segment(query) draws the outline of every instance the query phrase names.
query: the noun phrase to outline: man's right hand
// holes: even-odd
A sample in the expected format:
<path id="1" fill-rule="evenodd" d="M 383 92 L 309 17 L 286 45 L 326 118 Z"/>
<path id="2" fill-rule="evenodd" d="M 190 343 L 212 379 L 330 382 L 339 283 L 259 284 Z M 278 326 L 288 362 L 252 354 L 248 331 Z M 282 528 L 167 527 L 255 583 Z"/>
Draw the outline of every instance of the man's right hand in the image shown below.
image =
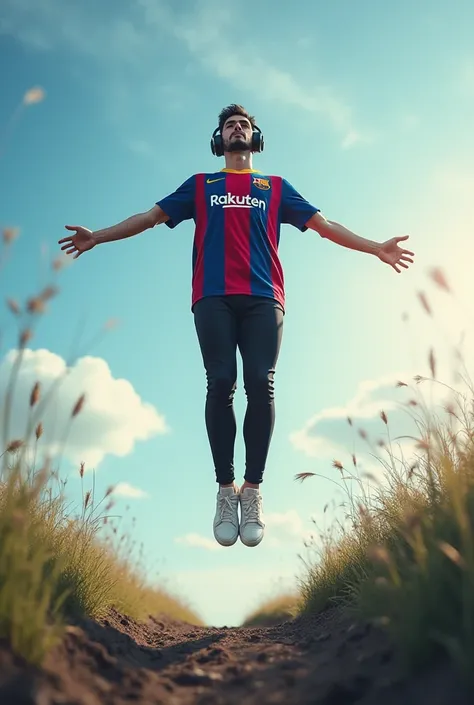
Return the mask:
<path id="1" fill-rule="evenodd" d="M 65 250 L 67 255 L 73 255 L 74 259 L 78 258 L 82 253 L 93 248 L 97 243 L 93 236 L 92 231 L 82 226 L 75 226 L 67 225 L 64 227 L 68 230 L 75 231 L 75 235 L 68 236 L 58 241 L 58 244 L 63 244 L 61 250 Z"/>

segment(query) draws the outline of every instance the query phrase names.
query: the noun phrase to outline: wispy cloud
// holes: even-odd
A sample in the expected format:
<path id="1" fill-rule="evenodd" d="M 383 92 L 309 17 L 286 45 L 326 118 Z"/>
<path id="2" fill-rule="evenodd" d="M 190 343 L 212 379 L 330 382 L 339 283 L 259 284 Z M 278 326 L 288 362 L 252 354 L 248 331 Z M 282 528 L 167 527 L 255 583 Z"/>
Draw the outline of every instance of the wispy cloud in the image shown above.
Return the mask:
<path id="1" fill-rule="evenodd" d="M 146 13 L 147 23 L 160 27 L 165 23 L 169 31 L 185 45 L 190 54 L 197 58 L 208 71 L 228 81 L 239 90 L 253 90 L 258 98 L 266 100 L 280 106 L 284 104 L 292 108 L 299 108 L 321 118 L 341 134 L 341 147 L 348 148 L 360 142 L 369 140 L 354 123 L 351 107 L 330 86 L 322 84 L 309 86 L 300 83 L 296 75 L 279 67 L 277 61 L 273 62 L 268 55 L 255 49 L 254 43 L 248 52 L 240 41 L 238 50 L 233 50 L 228 31 L 235 23 L 232 8 L 217 2 L 196 3 L 192 12 L 178 18 L 161 3 L 154 0 L 136 0 Z M 249 81 L 249 76 L 258 76 L 258 81 Z"/>
<path id="2" fill-rule="evenodd" d="M 191 10 L 185 12 L 162 0 L 136 0 L 123 12 L 114 6 L 110 11 L 90 5 L 76 5 L 58 0 L 45 0 L 39 3 L 34 0 L 4 0 L 3 19 L 0 25 L 0 33 L 9 34 L 35 49 L 71 49 L 96 60 L 108 68 L 108 81 L 122 80 L 128 82 L 131 90 L 143 90 L 145 97 L 157 92 L 157 74 L 151 79 L 147 67 L 163 64 L 162 38 L 175 43 L 180 52 L 185 48 L 190 58 L 202 66 L 212 75 L 222 79 L 240 91 L 253 91 L 258 99 L 277 105 L 300 109 L 314 116 L 339 134 L 341 147 L 346 149 L 370 139 L 369 135 L 356 124 L 352 108 L 335 88 L 323 82 L 307 85 L 300 80 L 296 68 L 280 67 L 278 59 L 263 47 L 259 51 L 254 42 L 248 48 L 240 41 L 238 49 L 232 49 L 231 34 L 236 19 L 234 8 L 212 0 L 193 3 Z M 124 66 L 136 70 L 133 75 L 123 74 Z M 249 80 L 249 76 L 258 76 L 258 81 Z"/>
<path id="3" fill-rule="evenodd" d="M 119 482 L 115 487 L 113 493 L 115 495 L 121 497 L 133 499 L 141 499 L 149 497 L 148 493 L 126 482 Z"/>

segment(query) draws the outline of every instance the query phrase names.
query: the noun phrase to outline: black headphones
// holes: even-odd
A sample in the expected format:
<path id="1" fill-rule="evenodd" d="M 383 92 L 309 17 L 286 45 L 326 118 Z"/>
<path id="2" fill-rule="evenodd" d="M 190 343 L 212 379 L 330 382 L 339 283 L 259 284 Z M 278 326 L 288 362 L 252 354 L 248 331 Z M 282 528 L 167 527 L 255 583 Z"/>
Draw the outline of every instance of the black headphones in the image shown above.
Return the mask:
<path id="1" fill-rule="evenodd" d="M 213 155 L 220 157 L 224 155 L 223 142 L 219 126 L 213 132 L 210 143 L 211 150 Z M 251 143 L 251 152 L 262 152 L 264 148 L 264 140 L 263 135 L 259 127 L 255 125 L 253 127 L 253 131 Z"/>

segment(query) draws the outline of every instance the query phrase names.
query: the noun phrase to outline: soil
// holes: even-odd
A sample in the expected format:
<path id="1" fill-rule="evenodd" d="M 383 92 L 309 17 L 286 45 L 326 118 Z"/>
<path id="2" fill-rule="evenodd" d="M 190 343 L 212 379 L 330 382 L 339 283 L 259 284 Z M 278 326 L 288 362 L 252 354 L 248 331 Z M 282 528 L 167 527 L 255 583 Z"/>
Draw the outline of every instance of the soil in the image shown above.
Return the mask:
<path id="1" fill-rule="evenodd" d="M 352 622 L 346 615 L 334 610 L 310 619 L 302 618 L 267 627 L 198 627 L 162 617 L 138 623 L 114 611 L 100 623 L 86 620 L 68 628 L 63 642 L 50 653 L 41 669 L 30 667 L 13 655 L 5 644 L 0 644 L 0 705 L 119 705 L 131 703 L 143 705 L 398 705 L 468 705 L 474 700 L 463 692 L 459 679 L 447 664 L 440 663 L 414 678 L 404 679 L 400 674 L 399 664 L 384 632 L 366 624 Z"/>

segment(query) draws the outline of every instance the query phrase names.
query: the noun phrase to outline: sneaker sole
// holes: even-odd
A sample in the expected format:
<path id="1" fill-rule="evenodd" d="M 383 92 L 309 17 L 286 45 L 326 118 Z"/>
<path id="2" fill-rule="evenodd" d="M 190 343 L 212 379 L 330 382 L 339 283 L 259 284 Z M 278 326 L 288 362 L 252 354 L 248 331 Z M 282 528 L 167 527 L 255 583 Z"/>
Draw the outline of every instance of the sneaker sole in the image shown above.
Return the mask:
<path id="1" fill-rule="evenodd" d="M 239 537 L 239 535 L 236 536 L 236 538 L 228 542 L 224 542 L 221 540 L 220 540 L 214 535 L 216 542 L 225 547 L 229 547 L 234 545 L 237 541 Z"/>
<path id="2" fill-rule="evenodd" d="M 262 535 L 260 539 L 259 539 L 255 542 L 249 542 L 245 540 L 240 536 L 240 539 L 243 544 L 248 547 L 255 547 L 259 545 L 263 539 L 264 536 Z"/>

